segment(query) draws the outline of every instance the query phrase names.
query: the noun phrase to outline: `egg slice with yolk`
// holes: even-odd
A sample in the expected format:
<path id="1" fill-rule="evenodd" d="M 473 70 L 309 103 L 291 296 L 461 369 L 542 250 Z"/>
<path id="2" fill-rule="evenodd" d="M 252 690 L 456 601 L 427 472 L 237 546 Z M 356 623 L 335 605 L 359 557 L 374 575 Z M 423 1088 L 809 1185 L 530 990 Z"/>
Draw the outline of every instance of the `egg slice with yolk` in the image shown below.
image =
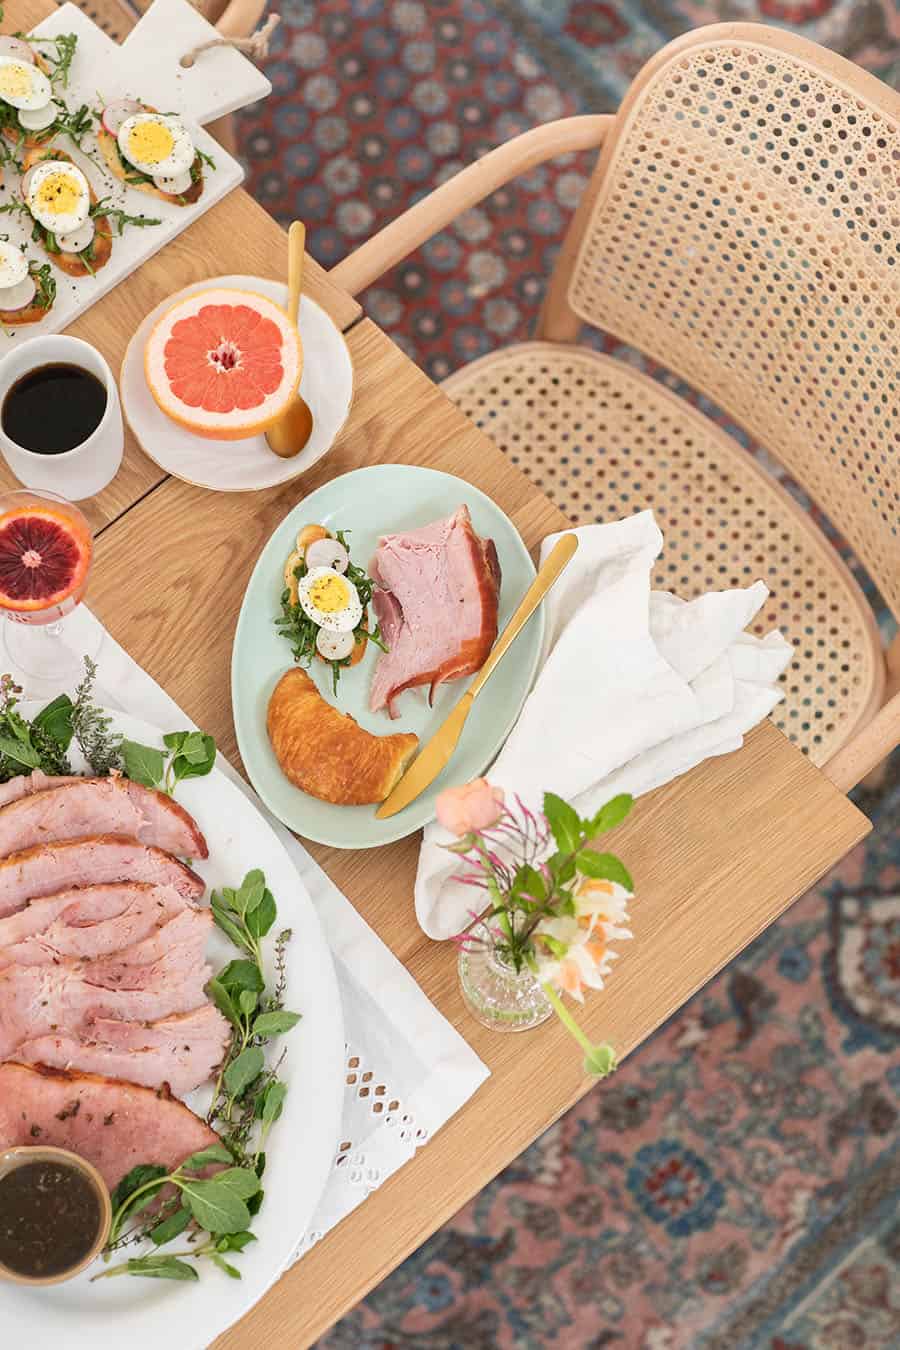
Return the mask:
<path id="1" fill-rule="evenodd" d="M 362 619 L 362 607 L 357 591 L 345 577 L 330 567 L 313 567 L 298 581 L 298 601 L 305 614 L 315 623 L 327 631 L 337 633 L 352 632 Z"/>

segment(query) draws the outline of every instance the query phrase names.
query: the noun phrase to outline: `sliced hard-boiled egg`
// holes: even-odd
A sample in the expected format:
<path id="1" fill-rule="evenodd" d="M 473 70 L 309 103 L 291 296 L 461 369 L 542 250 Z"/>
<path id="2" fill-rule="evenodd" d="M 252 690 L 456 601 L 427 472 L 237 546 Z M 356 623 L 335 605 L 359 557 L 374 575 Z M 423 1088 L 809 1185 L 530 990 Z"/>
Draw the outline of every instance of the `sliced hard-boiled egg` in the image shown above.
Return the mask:
<path id="1" fill-rule="evenodd" d="M 88 219 L 90 204 L 90 190 L 86 177 L 78 167 L 66 161 L 48 160 L 35 166 L 29 177 L 27 193 L 27 203 L 32 215 L 45 229 L 59 236 L 69 234 L 83 226 Z"/>
<path id="2" fill-rule="evenodd" d="M 162 192 L 173 195 L 180 195 L 188 191 L 193 183 L 190 167 L 182 172 L 174 175 L 153 175 L 153 184 Z"/>
<path id="3" fill-rule="evenodd" d="M 298 582 L 298 600 L 305 614 L 316 624 L 330 632 L 339 633 L 352 632 L 362 619 L 362 606 L 356 590 L 346 578 L 331 567 L 313 567 Z"/>
<path id="4" fill-rule="evenodd" d="M 141 172 L 154 177 L 174 177 L 190 169 L 196 154 L 190 135 L 177 117 L 154 113 L 140 113 L 127 118 L 120 127 L 117 136 L 118 147 L 123 157 Z"/>
<path id="5" fill-rule="evenodd" d="M 45 107 L 52 101 L 52 90 L 48 78 L 37 66 L 12 58 L 0 58 L 0 98 L 15 108 L 23 110 L 34 110 Z"/>
<path id="6" fill-rule="evenodd" d="M 319 653 L 327 660 L 343 660 L 349 657 L 352 653 L 356 644 L 356 639 L 352 631 L 340 632 L 332 632 L 321 627 L 316 638 L 316 646 Z"/>
<path id="7" fill-rule="evenodd" d="M 18 121 L 23 129 L 36 132 L 44 130 L 53 124 L 57 117 L 58 111 L 56 104 L 52 101 L 43 107 L 32 110 L 18 110 Z"/>
<path id="8" fill-rule="evenodd" d="M 5 241 L 0 241 L 0 288 L 9 288 L 22 281 L 28 273 L 28 262 L 21 249 L 15 245 Z"/>
<path id="9" fill-rule="evenodd" d="M 349 563 L 349 557 L 347 549 L 336 539 L 328 538 L 315 541 L 309 544 L 305 551 L 304 558 L 308 568 L 319 567 L 326 567 L 343 574 L 347 571 Z"/>

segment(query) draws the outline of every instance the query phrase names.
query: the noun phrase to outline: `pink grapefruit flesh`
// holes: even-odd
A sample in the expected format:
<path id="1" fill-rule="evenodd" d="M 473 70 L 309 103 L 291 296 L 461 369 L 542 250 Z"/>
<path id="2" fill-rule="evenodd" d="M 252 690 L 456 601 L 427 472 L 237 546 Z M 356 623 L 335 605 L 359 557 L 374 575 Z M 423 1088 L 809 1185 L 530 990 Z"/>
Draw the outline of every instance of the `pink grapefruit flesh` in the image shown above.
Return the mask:
<path id="1" fill-rule="evenodd" d="M 263 431 L 281 417 L 296 394 L 302 370 L 302 349 L 299 336 L 283 310 L 266 297 L 250 292 L 220 288 L 200 292 L 177 303 L 155 323 L 145 349 L 145 374 L 153 397 L 164 413 L 196 434 L 214 439 L 242 439 Z"/>
<path id="2" fill-rule="evenodd" d="M 27 509 L 0 515 L 0 606 L 9 610 L 22 611 L 41 610 L 60 604 L 83 588 L 91 558 L 92 541 L 67 519 L 51 510 Z"/>

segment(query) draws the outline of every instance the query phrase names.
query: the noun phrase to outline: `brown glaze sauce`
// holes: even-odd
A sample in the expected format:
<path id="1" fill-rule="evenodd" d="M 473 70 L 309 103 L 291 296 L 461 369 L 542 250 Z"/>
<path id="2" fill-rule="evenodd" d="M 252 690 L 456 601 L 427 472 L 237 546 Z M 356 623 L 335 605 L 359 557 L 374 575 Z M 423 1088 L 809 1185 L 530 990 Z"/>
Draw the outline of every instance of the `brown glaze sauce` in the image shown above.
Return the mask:
<path id="1" fill-rule="evenodd" d="M 73 1268 L 86 1256 L 97 1237 L 101 1221 L 101 1205 L 93 1185 L 79 1169 L 58 1161 L 31 1161 L 18 1166 L 0 1178 L 0 1261 L 10 1272 L 31 1278 L 55 1276 Z"/>

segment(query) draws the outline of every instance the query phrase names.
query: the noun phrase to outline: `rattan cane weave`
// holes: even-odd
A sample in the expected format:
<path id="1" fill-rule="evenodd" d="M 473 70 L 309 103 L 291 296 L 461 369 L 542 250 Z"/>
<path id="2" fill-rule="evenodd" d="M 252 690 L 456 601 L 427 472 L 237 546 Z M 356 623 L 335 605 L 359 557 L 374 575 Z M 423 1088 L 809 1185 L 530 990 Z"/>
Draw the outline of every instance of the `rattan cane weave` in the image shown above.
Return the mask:
<path id="1" fill-rule="evenodd" d="M 895 611 L 900 616 L 900 96 L 824 50 L 767 29 L 738 26 L 752 41 L 695 33 L 660 58 L 623 107 L 622 129 L 598 171 L 603 176 L 569 284 L 568 299 L 576 314 L 656 358 L 734 417 L 793 474 L 844 533 Z"/>
<path id="2" fill-rule="evenodd" d="M 675 394 L 621 362 L 568 344 L 527 343 L 481 358 L 451 377 L 443 386 L 451 398 L 577 523 L 608 520 L 651 506 L 665 536 L 665 551 L 654 573 L 654 585 L 687 598 L 707 590 L 748 584 L 762 576 L 772 596 L 755 624 L 758 632 L 779 626 L 795 645 L 795 659 L 783 678 L 787 699 L 775 710 L 774 721 L 819 764 L 876 708 L 883 681 L 883 659 L 869 609 L 854 580 L 826 540 L 781 487 L 758 468 L 748 452 Z"/>

